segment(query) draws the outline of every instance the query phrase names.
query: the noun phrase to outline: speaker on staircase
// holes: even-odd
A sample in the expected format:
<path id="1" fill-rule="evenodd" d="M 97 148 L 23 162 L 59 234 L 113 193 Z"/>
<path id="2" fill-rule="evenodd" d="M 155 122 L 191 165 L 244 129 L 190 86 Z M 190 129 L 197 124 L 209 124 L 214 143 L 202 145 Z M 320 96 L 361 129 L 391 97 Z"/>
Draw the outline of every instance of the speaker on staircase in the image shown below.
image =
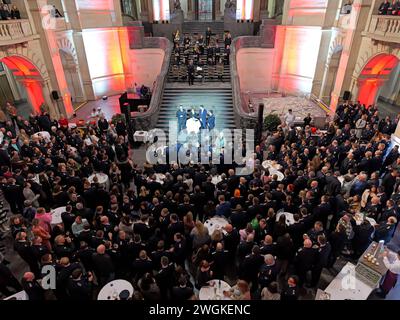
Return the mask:
<path id="1" fill-rule="evenodd" d="M 264 109 L 264 105 L 265 104 L 261 103 L 258 108 L 258 120 L 256 134 L 256 144 L 259 145 L 261 141 L 261 139 L 263 128 L 263 119 Z"/>

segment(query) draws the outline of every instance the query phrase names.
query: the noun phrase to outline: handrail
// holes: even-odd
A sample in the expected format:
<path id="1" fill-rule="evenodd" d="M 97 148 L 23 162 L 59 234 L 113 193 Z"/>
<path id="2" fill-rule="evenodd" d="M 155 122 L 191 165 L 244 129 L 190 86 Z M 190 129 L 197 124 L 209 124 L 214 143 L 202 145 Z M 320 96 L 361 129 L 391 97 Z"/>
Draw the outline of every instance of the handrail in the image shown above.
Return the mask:
<path id="1" fill-rule="evenodd" d="M 150 105 L 146 111 L 142 113 L 138 113 L 132 120 L 135 130 L 144 130 L 146 131 L 150 128 L 154 128 L 157 122 L 158 118 L 159 110 L 161 105 L 163 93 L 165 85 L 167 78 L 172 50 L 172 42 L 166 38 L 158 37 L 144 37 L 144 44 L 143 48 L 158 48 L 164 50 L 164 57 L 160 73 L 157 77 L 152 91 L 152 95 Z"/>
<path id="2" fill-rule="evenodd" d="M 242 37 L 237 37 L 232 41 L 230 59 L 230 67 L 231 77 L 232 91 L 233 105 L 235 116 L 235 122 L 238 127 L 247 128 L 254 128 L 257 123 L 257 117 L 254 115 L 252 115 L 245 111 L 242 104 L 242 100 L 239 77 L 237 69 L 237 62 L 236 58 L 237 52 L 240 48 L 253 47 L 259 47 L 260 45 L 261 38 L 257 36 L 244 36 Z"/>

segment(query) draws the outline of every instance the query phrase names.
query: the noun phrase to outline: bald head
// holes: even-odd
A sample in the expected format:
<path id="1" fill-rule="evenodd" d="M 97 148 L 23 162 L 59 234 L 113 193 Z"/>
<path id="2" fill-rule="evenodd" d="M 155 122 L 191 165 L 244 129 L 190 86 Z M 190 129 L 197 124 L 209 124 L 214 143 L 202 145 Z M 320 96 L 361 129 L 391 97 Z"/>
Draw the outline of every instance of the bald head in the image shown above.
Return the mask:
<path id="1" fill-rule="evenodd" d="M 228 232 L 232 232 L 233 228 L 234 227 L 230 224 L 227 224 L 224 229 Z"/>
<path id="2" fill-rule="evenodd" d="M 97 251 L 98 254 L 104 254 L 106 250 L 106 247 L 102 244 L 98 246 L 96 251 Z"/>
<path id="3" fill-rule="evenodd" d="M 312 246 L 312 241 L 310 239 L 306 239 L 305 241 L 304 239 L 304 247 L 307 248 L 311 248 Z"/>
<path id="4" fill-rule="evenodd" d="M 26 272 L 25 274 L 24 272 L 23 279 L 26 281 L 32 282 L 35 278 L 35 275 L 31 272 Z"/>
<path id="5" fill-rule="evenodd" d="M 265 244 L 269 245 L 273 243 L 273 240 L 272 236 L 268 235 L 266 235 L 264 240 Z"/>

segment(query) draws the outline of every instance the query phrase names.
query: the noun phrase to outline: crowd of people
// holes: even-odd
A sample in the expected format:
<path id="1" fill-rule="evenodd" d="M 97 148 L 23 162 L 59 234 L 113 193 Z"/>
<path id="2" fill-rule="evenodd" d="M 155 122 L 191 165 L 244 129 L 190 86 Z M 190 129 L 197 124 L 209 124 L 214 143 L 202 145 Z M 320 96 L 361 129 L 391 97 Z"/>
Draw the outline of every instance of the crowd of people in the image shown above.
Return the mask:
<path id="1" fill-rule="evenodd" d="M 0 6 L 0 16 L 1 20 L 8 20 L 21 19 L 20 11 L 19 10 L 16 5 L 9 5 L 9 1 L 8 3 L 3 3 L 3 1 L 1 1 Z"/>
<path id="2" fill-rule="evenodd" d="M 385 1 L 381 3 L 378 9 L 378 13 L 381 15 L 400 15 L 400 1 L 392 0 L 392 2 L 388 1 L 390 0 L 385 0 Z"/>
<path id="3" fill-rule="evenodd" d="M 390 150 L 390 135 L 394 132 L 398 119 L 380 118 L 376 107 L 345 103 L 337 107 L 335 120 L 329 124 L 326 132 L 314 132 L 309 118 L 302 128 L 295 128 L 288 117 L 275 131 L 267 133 L 254 151 L 255 171 L 247 176 L 236 176 L 234 165 L 180 165 L 176 163 L 168 165 L 135 164 L 132 160 L 126 128 L 122 122 L 115 125 L 100 116 L 98 120 L 79 128 L 70 127 L 67 119 L 53 120 L 46 112 L 23 119 L 10 105 L 7 120 L 0 123 L 2 138 L 0 149 L 0 182 L 5 206 L 9 207 L 9 219 L 2 219 L 2 239 L 12 237 L 15 248 L 5 248 L 7 258 L 18 255 L 30 270 L 22 274 L 12 274 L 6 256 L 0 256 L 0 292 L 6 296 L 23 289 L 31 299 L 91 300 L 102 287 L 113 279 L 124 279 L 132 283 L 135 289 L 132 299 L 147 300 L 169 299 L 174 301 L 198 298 L 198 291 L 213 279 L 225 280 L 233 284 L 233 290 L 224 292 L 225 297 L 238 299 L 293 300 L 300 298 L 304 287 L 318 288 L 322 271 L 333 267 L 337 259 L 344 255 L 350 259 L 359 257 L 373 240 L 389 242 L 394 233 L 399 216 L 400 189 L 399 184 L 400 159 L 397 146 Z M 42 278 L 42 266 L 53 266 L 57 272 L 56 289 L 43 289 L 37 280 Z M 213 217 L 225 217 L 226 225 L 210 234 L 205 221 Z M 261 165 L 264 160 L 276 161 L 281 167 L 282 179 Z M 88 182 L 93 172 L 101 172 L 109 176 L 109 188 L 95 180 Z M 62 223 L 53 224 L 50 210 L 66 206 L 61 216 Z M 294 222 L 288 226 L 285 215 L 278 216 L 281 211 L 292 213 Z M 166 176 L 161 183 L 156 177 L 159 172 Z M 221 176 L 217 184 L 213 180 L 214 175 Z M 361 224 L 356 222 L 361 212 Z M 47 132 L 49 137 L 36 133 Z"/>
<path id="4" fill-rule="evenodd" d="M 232 35 L 228 32 L 224 35 L 223 44 L 221 44 L 217 35 L 214 35 L 211 29 L 207 28 L 205 35 L 201 34 L 190 35 L 186 34 L 182 38 L 180 31 L 176 30 L 173 34 L 174 46 L 173 54 L 174 58 L 173 65 L 176 69 L 187 67 L 187 77 L 190 85 L 192 85 L 196 74 L 197 66 L 203 71 L 202 67 L 207 66 L 207 69 L 211 75 L 210 69 L 215 68 L 215 72 L 220 80 L 222 80 L 224 65 L 229 65 L 230 48 L 232 41 Z M 204 76 L 204 72 L 197 73 Z"/>

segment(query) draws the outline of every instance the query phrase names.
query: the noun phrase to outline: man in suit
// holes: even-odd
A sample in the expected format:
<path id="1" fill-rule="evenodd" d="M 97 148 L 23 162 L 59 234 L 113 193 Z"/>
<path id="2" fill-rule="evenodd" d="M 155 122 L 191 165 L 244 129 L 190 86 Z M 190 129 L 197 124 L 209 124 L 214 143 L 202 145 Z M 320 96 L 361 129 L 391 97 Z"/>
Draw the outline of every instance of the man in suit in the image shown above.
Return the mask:
<path id="1" fill-rule="evenodd" d="M 307 272 L 313 269 L 314 266 L 316 261 L 316 252 L 314 248 L 312 248 L 312 242 L 310 239 L 306 239 L 305 241 L 304 239 L 304 244 L 303 248 L 299 249 L 299 250 L 295 258 L 296 273 L 299 277 L 300 282 L 301 285 L 305 283 Z"/>
<path id="2" fill-rule="evenodd" d="M 214 113 L 211 109 L 208 114 L 207 126 L 209 130 L 211 130 L 215 128 L 215 119 L 216 121 Z"/>
<path id="3" fill-rule="evenodd" d="M 187 286 L 187 280 L 185 276 L 181 275 L 178 281 L 178 286 L 176 286 L 172 288 L 172 299 L 176 301 L 184 301 L 190 299 L 193 295 L 193 289 Z"/>
<path id="4" fill-rule="evenodd" d="M 185 109 L 184 110 L 182 105 L 180 105 L 178 110 L 176 114 L 178 121 L 178 133 L 184 129 L 185 129 L 186 125 L 187 117 L 187 113 Z"/>
<path id="5" fill-rule="evenodd" d="M 331 245 L 327 241 L 325 235 L 320 234 L 317 238 L 318 245 L 319 247 L 317 250 L 317 255 L 315 264 L 312 270 L 312 284 L 311 282 L 312 287 L 317 286 L 318 282 L 319 282 L 322 270 L 322 269 L 327 267 L 329 263 L 329 259 L 331 254 Z"/>
<path id="6" fill-rule="evenodd" d="M 211 28 L 209 26 L 206 31 L 206 45 L 207 47 L 210 43 L 211 38 L 212 34 Z"/>
<path id="7" fill-rule="evenodd" d="M 205 129 L 207 126 L 207 111 L 202 104 L 199 109 L 199 114 L 198 112 L 200 122 L 201 124 L 201 129 Z"/>
<path id="8" fill-rule="evenodd" d="M 193 63 L 193 60 L 190 60 L 189 64 L 187 68 L 188 76 L 189 86 L 192 85 L 194 85 L 195 71 L 195 67 Z"/>

